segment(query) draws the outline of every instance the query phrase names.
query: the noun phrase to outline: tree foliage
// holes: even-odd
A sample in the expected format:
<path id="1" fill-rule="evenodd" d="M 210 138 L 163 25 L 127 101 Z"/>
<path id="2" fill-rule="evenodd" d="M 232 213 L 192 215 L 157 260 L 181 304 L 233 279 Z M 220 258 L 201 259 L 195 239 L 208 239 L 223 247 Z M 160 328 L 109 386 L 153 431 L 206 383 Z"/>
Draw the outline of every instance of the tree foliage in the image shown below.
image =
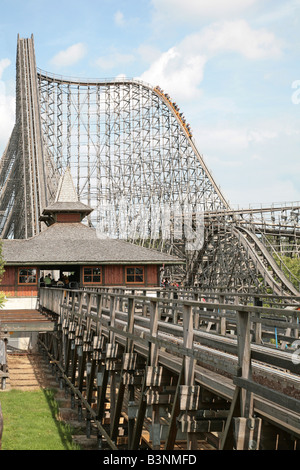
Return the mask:
<path id="1" fill-rule="evenodd" d="M 296 257 L 282 256 L 279 258 L 278 256 L 274 256 L 275 259 L 277 263 L 280 267 L 288 279 L 294 284 L 296 288 L 299 288 L 300 284 L 300 259 Z"/>

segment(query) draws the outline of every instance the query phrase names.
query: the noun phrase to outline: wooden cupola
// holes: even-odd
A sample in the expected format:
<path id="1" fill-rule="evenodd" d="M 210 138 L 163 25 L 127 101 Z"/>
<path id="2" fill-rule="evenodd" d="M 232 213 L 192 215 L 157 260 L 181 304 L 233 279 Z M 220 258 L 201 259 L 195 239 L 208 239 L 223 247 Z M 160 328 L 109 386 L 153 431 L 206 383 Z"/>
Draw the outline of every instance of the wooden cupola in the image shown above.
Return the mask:
<path id="1" fill-rule="evenodd" d="M 80 202 L 76 193 L 71 173 L 69 166 L 60 180 L 55 200 L 52 204 L 45 208 L 40 218 L 47 226 L 49 226 L 55 223 L 73 223 L 80 222 L 88 215 L 92 212 L 92 208 Z"/>

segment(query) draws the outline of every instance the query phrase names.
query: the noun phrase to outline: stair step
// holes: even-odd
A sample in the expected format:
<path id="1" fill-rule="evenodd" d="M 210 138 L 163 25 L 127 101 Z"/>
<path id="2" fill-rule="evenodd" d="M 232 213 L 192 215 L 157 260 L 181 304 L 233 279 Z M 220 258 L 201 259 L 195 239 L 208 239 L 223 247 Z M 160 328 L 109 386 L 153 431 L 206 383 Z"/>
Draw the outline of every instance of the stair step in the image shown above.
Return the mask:
<path id="1" fill-rule="evenodd" d="M 8 354 L 7 359 L 8 372 L 9 376 L 6 380 L 5 390 L 17 389 L 24 390 L 32 390 L 42 388 L 54 388 L 57 384 L 54 377 L 47 370 L 47 366 L 44 362 L 42 356 L 35 354 L 22 354 L 20 355 Z"/>

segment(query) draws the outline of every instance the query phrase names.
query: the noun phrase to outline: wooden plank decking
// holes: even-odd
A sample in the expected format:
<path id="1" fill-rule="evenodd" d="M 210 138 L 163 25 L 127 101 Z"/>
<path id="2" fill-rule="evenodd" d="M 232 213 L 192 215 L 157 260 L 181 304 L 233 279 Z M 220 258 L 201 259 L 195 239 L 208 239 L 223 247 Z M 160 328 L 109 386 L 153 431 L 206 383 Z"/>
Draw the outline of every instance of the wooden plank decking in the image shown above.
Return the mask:
<path id="1" fill-rule="evenodd" d="M 8 310 L 2 309 L 4 310 L 0 310 L 0 327 L 6 327 L 10 331 L 52 331 L 54 327 L 54 321 L 51 320 L 51 318 L 42 313 L 38 310 L 34 309 L 22 309 Z"/>

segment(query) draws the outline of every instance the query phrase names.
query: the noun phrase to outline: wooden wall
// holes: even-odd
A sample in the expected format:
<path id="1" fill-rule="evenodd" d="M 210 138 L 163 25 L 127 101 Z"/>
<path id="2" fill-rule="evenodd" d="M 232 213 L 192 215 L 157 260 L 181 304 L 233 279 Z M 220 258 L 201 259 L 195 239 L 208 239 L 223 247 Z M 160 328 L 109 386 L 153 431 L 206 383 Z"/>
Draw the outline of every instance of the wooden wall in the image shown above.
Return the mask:
<path id="1" fill-rule="evenodd" d="M 103 285 L 108 286 L 126 286 L 125 277 L 125 266 L 110 265 L 108 266 L 103 266 Z M 147 287 L 156 287 L 159 285 L 158 266 L 156 265 L 145 265 L 144 268 L 144 279 L 145 281 L 143 285 Z M 134 284 L 130 284 L 130 286 L 134 286 Z"/>
<path id="2" fill-rule="evenodd" d="M 159 270 L 157 265 L 150 265 L 146 266 L 146 285 L 149 287 L 154 287 L 159 286 Z"/>
<path id="3" fill-rule="evenodd" d="M 0 286 L 0 290 L 4 292 L 7 296 L 18 297 L 24 297 L 37 296 L 38 292 L 38 284 L 18 285 L 18 267 L 10 266 L 6 266 L 4 275 Z M 121 265 L 104 265 L 102 272 L 102 286 L 125 286 L 125 266 Z M 159 286 L 159 266 L 155 265 L 144 265 L 144 284 L 126 284 L 134 287 L 136 286 L 155 287 Z M 39 279 L 39 271 L 37 274 L 37 279 Z"/>
<path id="4" fill-rule="evenodd" d="M 115 265 L 107 265 L 103 267 L 103 285 L 118 286 L 126 286 L 125 279 L 125 266 Z M 159 266 L 155 265 L 144 265 L 144 273 L 145 281 L 144 285 L 148 287 L 157 287 L 159 284 Z"/>
<path id="5" fill-rule="evenodd" d="M 124 284 L 124 267 L 115 265 L 116 266 L 110 265 L 106 265 L 108 266 L 103 266 L 103 285 L 115 285 L 119 286 Z"/>
<path id="6" fill-rule="evenodd" d="M 56 221 L 60 223 L 65 223 L 80 222 L 80 214 L 78 213 L 58 213 L 56 216 Z"/>
<path id="7" fill-rule="evenodd" d="M 18 285 L 18 281 L 17 277 L 18 273 L 18 268 L 13 266 L 5 266 L 5 272 L 3 276 L 2 281 L 0 285 L 0 290 L 4 292 L 7 297 L 11 296 L 12 297 L 18 296 L 19 297 L 24 297 L 37 296 L 38 290 L 37 284 Z"/>

